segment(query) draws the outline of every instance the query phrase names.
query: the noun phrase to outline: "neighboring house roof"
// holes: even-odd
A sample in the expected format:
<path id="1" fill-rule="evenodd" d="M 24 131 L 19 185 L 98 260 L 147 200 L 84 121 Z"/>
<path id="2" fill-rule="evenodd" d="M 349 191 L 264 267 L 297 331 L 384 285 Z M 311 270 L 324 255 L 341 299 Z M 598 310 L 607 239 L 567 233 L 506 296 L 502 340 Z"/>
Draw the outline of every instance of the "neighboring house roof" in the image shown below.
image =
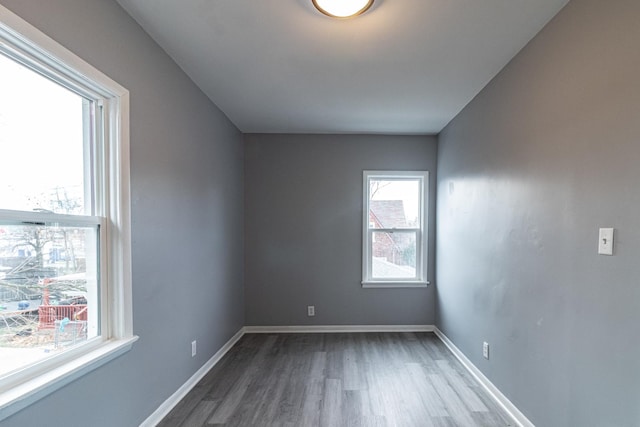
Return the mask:
<path id="1" fill-rule="evenodd" d="M 399 228 L 408 226 L 405 214 L 404 205 L 402 200 L 370 200 L 370 212 L 379 227 L 384 228 Z"/>

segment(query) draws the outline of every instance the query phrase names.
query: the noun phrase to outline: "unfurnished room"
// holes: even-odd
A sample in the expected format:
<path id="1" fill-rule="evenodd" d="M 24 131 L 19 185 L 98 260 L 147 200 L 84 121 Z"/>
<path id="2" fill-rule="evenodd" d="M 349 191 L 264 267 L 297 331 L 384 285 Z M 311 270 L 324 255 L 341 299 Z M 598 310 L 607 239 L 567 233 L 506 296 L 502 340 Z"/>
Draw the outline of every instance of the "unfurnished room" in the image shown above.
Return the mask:
<path id="1" fill-rule="evenodd" d="M 640 79 L 640 0 L 0 0 L 0 425 L 4 427 L 202 427 L 206 426 L 367 427 L 640 427 L 640 267 Z"/>

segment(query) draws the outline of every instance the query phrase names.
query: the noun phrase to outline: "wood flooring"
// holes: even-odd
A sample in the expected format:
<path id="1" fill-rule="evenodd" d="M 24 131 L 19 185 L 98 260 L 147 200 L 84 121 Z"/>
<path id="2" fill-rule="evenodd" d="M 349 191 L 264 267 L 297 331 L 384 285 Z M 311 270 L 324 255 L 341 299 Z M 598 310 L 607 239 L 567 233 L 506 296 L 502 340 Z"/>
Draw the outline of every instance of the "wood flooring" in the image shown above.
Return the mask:
<path id="1" fill-rule="evenodd" d="M 361 427 L 414 426 L 418 427 L 494 427 L 515 425 L 433 333 L 314 333 L 310 334 L 246 334 L 160 423 L 160 427 L 243 426 L 298 426 Z"/>

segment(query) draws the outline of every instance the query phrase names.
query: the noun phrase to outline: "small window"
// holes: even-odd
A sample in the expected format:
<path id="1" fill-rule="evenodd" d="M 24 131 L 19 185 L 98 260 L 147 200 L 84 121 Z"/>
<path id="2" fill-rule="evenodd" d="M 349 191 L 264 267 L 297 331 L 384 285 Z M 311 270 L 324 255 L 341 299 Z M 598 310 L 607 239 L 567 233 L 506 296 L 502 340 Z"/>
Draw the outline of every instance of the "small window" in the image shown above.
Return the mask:
<path id="1" fill-rule="evenodd" d="M 428 198 L 428 171 L 364 171 L 363 188 L 364 197 L 363 228 L 363 286 L 368 287 L 403 286 L 407 287 L 424 286 L 428 284 L 426 277 L 427 236 L 426 227 L 426 209 Z"/>
<path id="2" fill-rule="evenodd" d="M 136 339 L 132 335 L 128 182 L 128 92 L 7 10 L 0 7 L 0 191 L 0 361 L 0 420 L 57 388 L 67 381 L 119 354 Z"/>

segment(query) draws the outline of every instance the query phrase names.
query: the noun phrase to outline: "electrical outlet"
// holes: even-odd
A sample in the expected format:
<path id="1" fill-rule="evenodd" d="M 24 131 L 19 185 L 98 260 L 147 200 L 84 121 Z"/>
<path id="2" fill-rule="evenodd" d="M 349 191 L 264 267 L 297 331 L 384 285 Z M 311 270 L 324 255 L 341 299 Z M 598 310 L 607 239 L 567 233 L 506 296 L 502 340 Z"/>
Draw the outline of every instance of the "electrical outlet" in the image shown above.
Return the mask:
<path id="1" fill-rule="evenodd" d="M 315 306 L 312 305 L 307 307 L 308 311 L 308 316 L 311 317 L 315 316 Z"/>
<path id="2" fill-rule="evenodd" d="M 195 340 L 191 342 L 191 356 L 194 357 L 196 356 L 197 352 L 197 341 Z"/>
<path id="3" fill-rule="evenodd" d="M 485 359 L 489 359 L 489 345 L 487 342 L 483 342 L 483 356 Z"/>

